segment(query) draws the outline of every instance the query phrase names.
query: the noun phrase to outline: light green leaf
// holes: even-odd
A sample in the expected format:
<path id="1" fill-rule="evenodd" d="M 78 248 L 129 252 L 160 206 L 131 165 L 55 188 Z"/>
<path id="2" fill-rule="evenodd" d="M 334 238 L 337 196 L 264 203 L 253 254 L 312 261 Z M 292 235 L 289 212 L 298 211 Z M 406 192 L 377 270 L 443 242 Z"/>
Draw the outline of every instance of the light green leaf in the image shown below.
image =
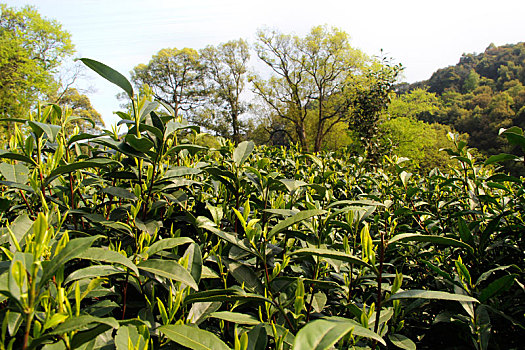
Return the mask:
<path id="1" fill-rule="evenodd" d="M 243 141 L 236 147 L 233 153 L 233 159 L 237 166 L 241 166 L 246 160 L 253 151 L 255 147 L 255 144 L 251 141 Z"/>
<path id="2" fill-rule="evenodd" d="M 257 318 L 251 315 L 242 313 L 233 312 L 225 311 L 219 312 L 214 312 L 210 314 L 210 317 L 216 318 L 235 323 L 236 324 L 257 325 L 261 323 Z"/>
<path id="3" fill-rule="evenodd" d="M 191 275 L 185 268 L 175 261 L 169 260 L 150 259 L 142 262 L 136 266 L 140 269 L 152 273 L 159 276 L 175 280 L 186 284 L 195 290 L 198 290 L 198 286 L 197 284 Z"/>
<path id="4" fill-rule="evenodd" d="M 169 339 L 181 345 L 194 350 L 231 350 L 222 340 L 212 333 L 198 328 L 185 325 L 166 325 L 158 328 L 158 330 L 162 333 Z"/>
<path id="5" fill-rule="evenodd" d="M 402 349 L 409 350 L 416 350 L 416 344 L 410 339 L 403 335 L 399 334 L 390 334 L 392 335 L 388 335 L 389 340 L 396 346 Z"/>
<path id="6" fill-rule="evenodd" d="M 348 319 L 332 317 L 332 318 L 319 319 L 308 323 L 304 327 L 300 329 L 296 336 L 293 349 L 296 350 L 325 350 L 330 348 L 340 340 L 344 336 L 352 330 L 353 334 L 374 339 L 385 345 L 386 345 L 383 339 L 375 333 L 363 327 L 356 322 Z"/>
<path id="7" fill-rule="evenodd" d="M 465 302 L 479 302 L 478 300 L 472 297 L 466 295 L 454 294 L 446 292 L 437 291 L 421 290 L 409 290 L 396 293 L 391 296 L 389 300 L 402 299 L 408 298 L 413 299 L 428 299 L 432 300 L 436 299 L 441 300 L 447 300 Z"/>
<path id="8" fill-rule="evenodd" d="M 20 163 L 16 164 L 0 163 L 0 173 L 5 177 L 7 181 L 24 184 L 28 181 L 29 169 L 24 165 Z"/>

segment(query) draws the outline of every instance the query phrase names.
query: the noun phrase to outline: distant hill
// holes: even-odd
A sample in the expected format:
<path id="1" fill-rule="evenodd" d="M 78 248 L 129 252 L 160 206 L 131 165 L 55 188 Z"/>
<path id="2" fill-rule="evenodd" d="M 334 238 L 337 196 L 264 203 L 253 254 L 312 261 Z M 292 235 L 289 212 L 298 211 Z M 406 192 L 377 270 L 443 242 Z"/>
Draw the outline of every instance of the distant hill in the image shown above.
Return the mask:
<path id="1" fill-rule="evenodd" d="M 459 132 L 469 134 L 469 144 L 486 154 L 494 154 L 502 152 L 516 152 L 509 148 L 506 142 L 498 136 L 498 129 L 514 126 L 525 128 L 525 42 L 496 47 L 493 43 L 482 53 L 476 54 L 463 54 L 458 64 L 437 70 L 429 80 L 399 87 L 401 92 L 408 93 L 417 89 L 425 89 L 439 99 L 439 106 L 434 113 L 427 113 L 416 116 L 420 120 L 439 123 L 452 126 Z"/>
<path id="2" fill-rule="evenodd" d="M 520 43 L 496 47 L 494 44 L 490 44 L 483 53 L 477 54 L 463 54 L 458 64 L 437 70 L 428 80 L 412 84 L 411 88 L 427 86 L 429 92 L 433 92 L 439 95 L 447 91 L 453 91 L 463 93 L 468 93 L 480 85 L 488 85 L 495 91 L 505 91 L 505 84 L 515 80 L 525 85 L 525 41 Z"/>

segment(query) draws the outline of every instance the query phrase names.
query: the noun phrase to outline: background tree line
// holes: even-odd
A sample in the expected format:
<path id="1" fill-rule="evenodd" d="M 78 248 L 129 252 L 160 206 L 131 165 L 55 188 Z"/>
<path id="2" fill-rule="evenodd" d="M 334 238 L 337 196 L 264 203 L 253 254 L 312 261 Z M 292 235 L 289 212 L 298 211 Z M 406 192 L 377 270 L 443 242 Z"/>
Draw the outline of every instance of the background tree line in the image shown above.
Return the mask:
<path id="1" fill-rule="evenodd" d="M 337 28 L 317 26 L 303 37 L 265 28 L 258 31 L 256 41 L 251 45 L 241 38 L 198 50 L 190 48 L 166 48 L 153 55 L 149 62 L 138 64 L 131 72 L 131 80 L 137 89 L 149 94 L 182 117 L 204 128 L 213 135 L 233 139 L 236 143 L 249 138 L 261 144 L 285 145 L 297 142 L 304 151 L 319 151 L 349 147 L 357 152 L 395 153 L 412 159 L 414 168 L 426 170 L 449 163 L 450 159 L 438 150 L 452 145 L 446 134 L 457 131 L 471 145 L 487 155 L 511 150 L 497 135 L 499 127 L 525 126 L 525 75 L 524 71 L 525 53 L 524 43 L 499 47 L 492 45 L 482 54 L 464 54 L 457 65 L 438 70 L 429 80 L 412 84 L 396 84 L 402 67 L 383 57 L 371 57 L 350 45 L 348 34 Z M 0 114 L 6 118 L 26 118 L 39 100 L 68 105 L 79 118 L 76 123 L 87 131 L 95 125 L 103 125 L 100 114 L 92 107 L 86 95 L 74 87 L 78 72 L 64 69 L 64 64 L 75 52 L 71 37 L 58 22 L 42 18 L 34 8 L 26 7 L 18 10 L 2 5 L 0 21 Z M 255 63 L 259 70 L 251 68 Z M 4 138 L 10 133 L 2 132 Z"/>

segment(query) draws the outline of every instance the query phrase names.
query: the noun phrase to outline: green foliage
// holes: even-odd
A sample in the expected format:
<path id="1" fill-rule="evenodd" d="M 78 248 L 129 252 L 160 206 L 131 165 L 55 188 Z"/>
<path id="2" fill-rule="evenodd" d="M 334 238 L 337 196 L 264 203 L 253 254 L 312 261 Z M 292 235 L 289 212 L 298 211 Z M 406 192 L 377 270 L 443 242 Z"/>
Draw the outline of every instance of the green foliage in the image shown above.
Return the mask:
<path id="1" fill-rule="evenodd" d="M 223 142 L 213 149 L 194 143 L 202 137 L 199 128 L 187 124 L 172 111 L 163 112 L 148 96 L 132 93 L 130 114 L 120 113 L 128 130 L 122 133 L 107 131 L 97 136 L 67 131 L 73 120 L 68 112 L 54 105 L 42 106 L 33 121 L 15 120 L 16 129 L 7 149 L 0 152 L 3 162 L 0 168 L 0 255 L 1 348 L 63 348 L 168 349 L 182 346 L 194 349 L 228 348 L 241 349 L 339 349 L 395 346 L 407 349 L 431 347 L 516 348 L 524 327 L 523 216 L 525 206 L 523 180 L 494 171 L 494 163 L 511 158 L 523 162 L 522 157 L 506 155 L 490 159 L 487 166 L 476 160 L 464 141 L 453 135 L 447 153 L 457 165 L 448 171 L 436 169 L 426 175 L 412 174 L 402 158 L 390 157 L 374 161 L 353 155 L 345 149 L 313 155 L 291 148 L 258 147 L 252 142 Z M 525 149 L 523 131 L 516 127 L 500 131 L 511 144 Z M 92 65 L 101 75 L 126 90 L 126 81 L 112 79 L 114 72 L 96 63 Z"/>
<path id="2" fill-rule="evenodd" d="M 8 7 L 4 4 L 0 4 L 0 104 L 3 108 L 0 112 L 3 117 L 18 118 L 27 114 L 34 102 L 43 97 L 53 90 L 54 86 L 53 74 L 64 58 L 72 54 L 74 50 L 69 33 L 63 30 L 58 22 L 41 17 L 33 7 L 25 7 L 19 10 Z"/>

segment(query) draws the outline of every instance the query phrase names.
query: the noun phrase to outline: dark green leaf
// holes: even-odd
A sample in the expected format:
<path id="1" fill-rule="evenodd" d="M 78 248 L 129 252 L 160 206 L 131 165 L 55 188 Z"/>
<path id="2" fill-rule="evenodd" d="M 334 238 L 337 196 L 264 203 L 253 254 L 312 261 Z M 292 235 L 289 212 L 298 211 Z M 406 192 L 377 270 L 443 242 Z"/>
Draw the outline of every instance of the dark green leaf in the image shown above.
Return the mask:
<path id="1" fill-rule="evenodd" d="M 185 268 L 175 261 L 171 260 L 165 260 L 151 259 L 142 262 L 136 266 L 140 269 L 152 273 L 159 276 L 175 280 L 184 283 L 189 286 L 195 290 L 198 290 L 198 286 L 193 278 L 189 272 Z"/>
<path id="2" fill-rule="evenodd" d="M 370 265 L 362 260 L 352 255 L 341 252 L 335 250 L 318 248 L 302 248 L 304 249 L 299 249 L 292 252 L 291 255 L 296 256 L 319 256 L 332 259 L 337 260 L 343 261 L 358 265 L 370 267 Z"/>
<path id="3" fill-rule="evenodd" d="M 100 235 L 95 235 L 97 236 L 78 238 L 74 239 L 68 242 L 66 246 L 50 261 L 46 263 L 43 267 L 44 272 L 40 281 L 40 287 L 42 287 L 55 273 L 58 269 L 63 267 L 69 260 L 77 258 L 89 248 L 96 240 L 104 237 Z"/>
<path id="4" fill-rule="evenodd" d="M 112 263 L 120 264 L 127 267 L 137 275 L 139 274 L 137 267 L 133 262 L 123 255 L 115 251 L 110 250 L 101 248 L 88 248 L 77 257 L 84 259 L 87 259 L 99 262 Z"/>
<path id="5" fill-rule="evenodd" d="M 269 238 L 293 225 L 317 215 L 323 215 L 326 211 L 319 209 L 312 209 L 310 210 L 305 210 L 298 213 L 293 216 L 289 217 L 275 225 L 272 229 L 268 234 L 268 238 Z"/>
<path id="6" fill-rule="evenodd" d="M 160 251 L 165 250 L 171 249 L 180 245 L 186 244 L 195 242 L 190 238 L 186 237 L 178 237 L 174 238 L 168 238 L 159 240 L 151 245 L 148 249 L 147 252 L 149 256 L 152 256 Z"/>
<path id="7" fill-rule="evenodd" d="M 507 275 L 500 278 L 494 281 L 481 291 L 479 297 L 479 302 L 484 303 L 492 297 L 497 295 L 502 292 L 508 290 L 513 284 L 517 275 L 511 274 L 512 275 Z"/>
<path id="8" fill-rule="evenodd" d="M 47 185 L 57 177 L 63 174 L 83 169 L 98 168 L 110 165 L 111 164 L 119 164 L 116 161 L 108 158 L 94 158 L 87 161 L 80 162 L 76 162 L 71 164 L 61 166 L 52 171 L 49 175 L 45 180 L 45 185 Z"/>
<path id="9" fill-rule="evenodd" d="M 130 98 L 133 98 L 134 92 L 131 83 L 121 74 L 115 70 L 108 66 L 100 62 L 87 58 L 80 58 L 81 61 L 87 66 L 104 78 L 124 90 Z"/>
<path id="10" fill-rule="evenodd" d="M 465 243 L 455 239 L 440 236 L 428 235 L 423 235 L 412 233 L 406 233 L 404 234 L 400 234 L 396 235 L 389 240 L 389 244 L 397 242 L 425 242 L 429 243 L 440 244 L 465 248 L 472 252 L 473 248 L 469 245 Z"/>

